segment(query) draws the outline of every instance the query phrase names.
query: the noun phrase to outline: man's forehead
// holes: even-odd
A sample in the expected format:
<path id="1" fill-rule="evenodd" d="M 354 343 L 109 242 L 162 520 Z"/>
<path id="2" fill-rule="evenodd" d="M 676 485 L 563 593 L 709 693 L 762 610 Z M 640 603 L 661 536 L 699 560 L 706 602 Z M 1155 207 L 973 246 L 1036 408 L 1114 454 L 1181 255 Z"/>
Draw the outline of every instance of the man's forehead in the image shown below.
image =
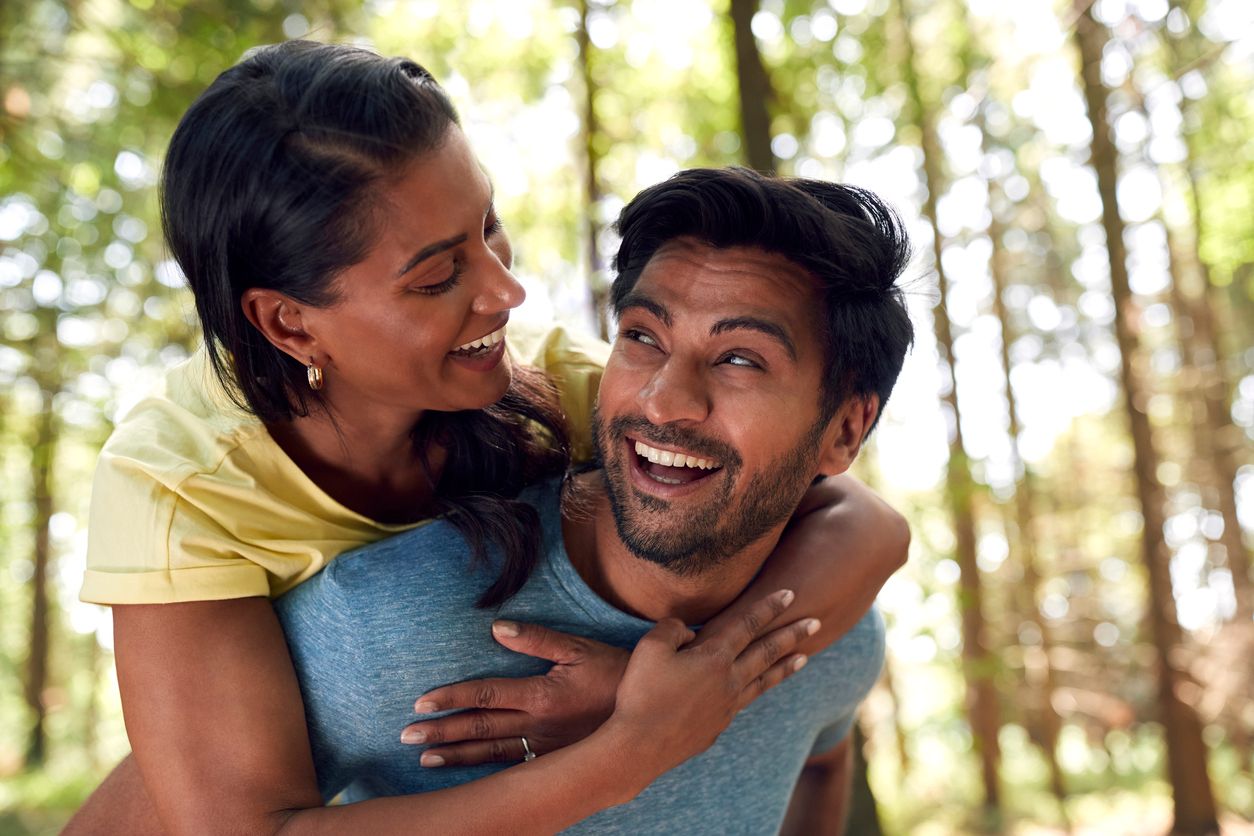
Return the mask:
<path id="1" fill-rule="evenodd" d="M 748 246 L 718 248 L 691 238 L 679 238 L 660 247 L 643 269 L 635 286 L 625 300 L 628 304 L 643 297 L 659 302 L 678 313 L 690 303 L 700 307 L 701 311 L 687 310 L 688 313 L 715 313 L 712 307 L 748 307 L 762 314 L 773 311 L 789 319 L 805 321 L 817 325 L 814 318 L 820 299 L 818 284 L 808 271 L 779 254 Z"/>
<path id="2" fill-rule="evenodd" d="M 650 273 L 656 274 L 666 267 L 682 263 L 701 272 L 759 278 L 789 280 L 804 288 L 814 288 L 814 280 L 806 270 L 782 255 L 756 247 L 740 245 L 720 248 L 690 237 L 681 237 L 670 240 L 657 249 L 641 273 L 641 278 Z"/>

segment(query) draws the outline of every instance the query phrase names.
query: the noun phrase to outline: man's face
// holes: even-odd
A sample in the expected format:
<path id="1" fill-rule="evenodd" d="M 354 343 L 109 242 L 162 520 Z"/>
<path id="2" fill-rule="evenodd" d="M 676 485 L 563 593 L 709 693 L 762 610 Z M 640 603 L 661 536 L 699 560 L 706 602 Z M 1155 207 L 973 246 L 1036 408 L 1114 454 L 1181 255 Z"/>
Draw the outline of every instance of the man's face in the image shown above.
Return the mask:
<path id="1" fill-rule="evenodd" d="M 601 384 L 594 430 L 619 535 L 633 553 L 682 574 L 694 574 L 744 549 L 788 518 L 818 471 L 831 424 L 818 422 L 823 358 L 818 315 L 820 296 L 812 278 L 782 257 L 745 246 L 720 250 L 681 238 L 662 247 L 646 266 L 621 311 L 618 335 Z"/>

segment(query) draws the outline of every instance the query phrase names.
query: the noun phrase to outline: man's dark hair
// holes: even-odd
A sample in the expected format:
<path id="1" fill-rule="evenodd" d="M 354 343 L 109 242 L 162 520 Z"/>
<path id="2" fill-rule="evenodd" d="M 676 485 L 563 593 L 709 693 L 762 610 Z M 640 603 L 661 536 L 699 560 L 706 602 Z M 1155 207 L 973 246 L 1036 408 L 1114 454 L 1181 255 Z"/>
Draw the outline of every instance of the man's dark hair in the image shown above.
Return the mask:
<path id="1" fill-rule="evenodd" d="M 742 168 L 686 170 L 639 193 L 621 212 L 616 225 L 622 239 L 615 261 L 617 275 L 611 289 L 611 305 L 616 315 L 648 262 L 665 243 L 687 237 L 714 248 L 751 247 L 779 255 L 804 269 L 817 283 L 822 300 L 824 373 L 820 404 L 821 422 L 828 421 L 847 397 L 878 394 L 881 414 L 914 336 L 898 279 L 910 258 L 910 244 L 899 216 L 873 193 L 857 187 L 815 180 L 773 177 Z"/>

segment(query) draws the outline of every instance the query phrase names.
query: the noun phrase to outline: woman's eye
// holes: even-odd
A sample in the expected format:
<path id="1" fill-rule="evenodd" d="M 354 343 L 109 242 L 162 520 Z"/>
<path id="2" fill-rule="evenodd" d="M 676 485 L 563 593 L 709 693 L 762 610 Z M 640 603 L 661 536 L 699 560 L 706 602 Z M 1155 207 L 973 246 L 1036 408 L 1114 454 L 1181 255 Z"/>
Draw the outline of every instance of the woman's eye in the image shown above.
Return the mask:
<path id="1" fill-rule="evenodd" d="M 489 217 L 489 222 L 485 224 L 484 231 L 484 235 L 485 239 L 489 238 L 503 230 L 503 223 L 499 218 L 494 215 Z"/>
<path id="2" fill-rule="evenodd" d="M 452 268 L 452 274 L 445 280 L 435 284 L 412 287 L 411 291 L 424 295 L 439 295 L 453 289 L 460 282 L 464 269 L 461 259 L 455 259 Z"/>

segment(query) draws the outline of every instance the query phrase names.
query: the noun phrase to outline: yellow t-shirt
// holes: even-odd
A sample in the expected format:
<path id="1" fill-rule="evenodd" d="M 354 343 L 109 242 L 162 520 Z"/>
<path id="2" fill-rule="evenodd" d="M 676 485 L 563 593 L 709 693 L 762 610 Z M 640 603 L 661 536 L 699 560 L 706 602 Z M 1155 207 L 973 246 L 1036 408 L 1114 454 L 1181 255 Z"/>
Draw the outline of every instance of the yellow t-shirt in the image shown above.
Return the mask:
<path id="1" fill-rule="evenodd" d="M 260 420 L 230 403 L 211 370 L 204 348 L 168 373 L 164 388 L 137 404 L 118 425 L 101 452 L 93 484 L 86 572 L 80 599 L 99 604 L 163 603 L 279 595 L 315 574 L 340 553 L 424 523 L 393 525 L 376 522 L 341 505 L 311 481 L 274 441 Z M 545 370 L 557 385 L 568 422 L 574 457 L 583 460 L 591 456 L 590 415 L 609 347 L 593 339 L 577 337 L 559 326 L 542 331 L 511 323 L 510 345 L 513 358 Z"/>

